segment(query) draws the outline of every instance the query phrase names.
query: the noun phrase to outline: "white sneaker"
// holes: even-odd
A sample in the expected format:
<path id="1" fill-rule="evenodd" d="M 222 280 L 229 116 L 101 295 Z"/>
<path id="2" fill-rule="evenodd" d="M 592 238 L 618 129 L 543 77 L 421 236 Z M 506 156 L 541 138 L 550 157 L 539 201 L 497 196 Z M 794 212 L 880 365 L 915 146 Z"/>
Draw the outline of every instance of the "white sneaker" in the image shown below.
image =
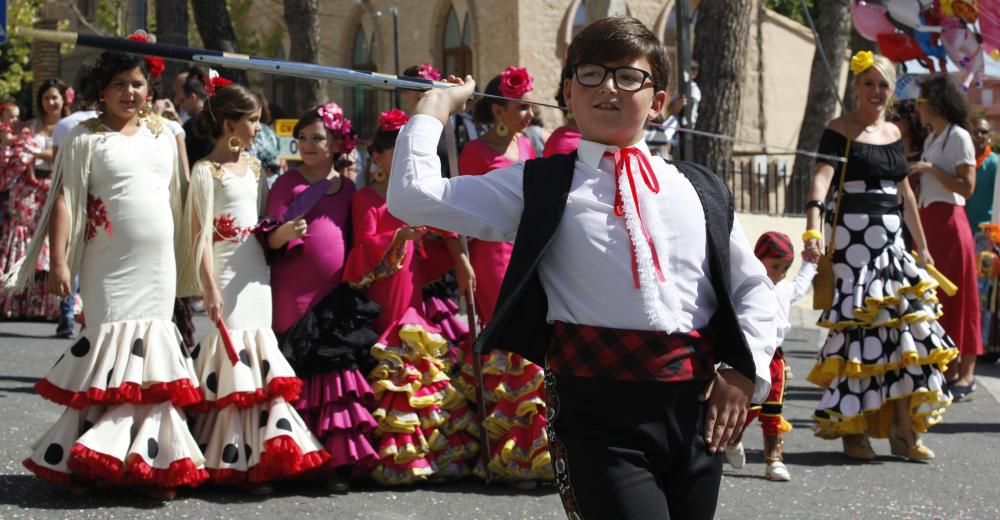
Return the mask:
<path id="1" fill-rule="evenodd" d="M 768 463 L 766 467 L 765 477 L 769 480 L 774 481 L 790 481 L 790 474 L 782 461 L 775 461 L 774 462 Z"/>
<path id="2" fill-rule="evenodd" d="M 739 470 L 743 468 L 745 464 L 745 451 L 741 441 L 738 444 L 726 446 L 725 453 L 726 462 L 735 470 Z"/>

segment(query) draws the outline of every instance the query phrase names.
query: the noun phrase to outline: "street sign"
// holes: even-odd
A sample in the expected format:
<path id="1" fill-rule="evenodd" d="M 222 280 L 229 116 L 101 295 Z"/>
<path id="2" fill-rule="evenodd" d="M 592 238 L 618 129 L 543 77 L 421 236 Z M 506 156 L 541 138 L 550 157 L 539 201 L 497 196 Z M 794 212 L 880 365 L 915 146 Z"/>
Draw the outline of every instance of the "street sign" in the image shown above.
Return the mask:
<path id="1" fill-rule="evenodd" d="M 292 137 L 294 127 L 298 120 L 296 119 L 276 119 L 273 124 L 276 135 L 280 137 Z"/>
<path id="2" fill-rule="evenodd" d="M 7 0 L 0 0 L 0 44 L 6 43 L 8 38 L 7 25 Z"/>
<path id="3" fill-rule="evenodd" d="M 301 159 L 298 153 L 298 143 L 295 138 L 288 136 L 282 136 L 278 138 L 279 142 L 279 148 L 278 157 L 283 160 L 290 161 L 300 161 Z"/>

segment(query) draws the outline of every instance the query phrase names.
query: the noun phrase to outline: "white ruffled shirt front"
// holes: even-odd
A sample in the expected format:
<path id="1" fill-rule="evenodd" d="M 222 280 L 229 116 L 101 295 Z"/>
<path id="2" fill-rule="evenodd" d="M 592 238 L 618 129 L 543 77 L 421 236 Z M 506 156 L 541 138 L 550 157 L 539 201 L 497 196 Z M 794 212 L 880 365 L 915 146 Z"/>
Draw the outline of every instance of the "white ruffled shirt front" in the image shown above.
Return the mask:
<path id="1" fill-rule="evenodd" d="M 626 217 L 614 215 L 615 163 L 604 152 L 616 152 L 617 148 L 581 139 L 567 206 L 552 242 L 538 269 L 549 302 L 548 320 L 624 329 L 688 333 L 706 327 L 717 306 L 709 273 L 704 212 L 697 193 L 684 175 L 658 157 L 650 157 L 644 141 L 632 145 L 648 157 L 660 185 L 659 193 L 652 193 L 635 174 L 642 217 L 656 247 L 665 281 L 657 280 L 648 245 L 638 227 L 638 217 L 626 174 L 620 177 Z M 416 114 L 397 138 L 387 199 L 391 213 L 410 224 L 429 225 L 489 241 L 514 241 L 523 208 L 522 178 L 523 162 L 479 176 L 442 177 L 436 146 L 443 127 L 436 118 Z M 731 293 L 739 321 L 753 355 L 757 376 L 753 402 L 762 402 L 770 386 L 769 363 L 777 345 L 775 311 L 778 305 L 771 283 L 747 241 L 737 219 L 730 237 L 730 271 Z M 632 270 L 630 230 L 634 239 L 639 267 L 640 289 L 635 289 Z"/>

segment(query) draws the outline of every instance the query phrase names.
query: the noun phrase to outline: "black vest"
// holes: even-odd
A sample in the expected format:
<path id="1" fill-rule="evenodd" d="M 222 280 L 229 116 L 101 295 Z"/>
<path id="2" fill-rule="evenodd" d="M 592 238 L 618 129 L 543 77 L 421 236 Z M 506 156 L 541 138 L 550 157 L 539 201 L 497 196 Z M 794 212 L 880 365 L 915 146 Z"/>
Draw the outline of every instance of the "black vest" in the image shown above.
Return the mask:
<path id="1" fill-rule="evenodd" d="M 546 321 L 548 301 L 538 274 L 538 267 L 561 221 L 573 178 L 576 157 L 574 153 L 533 160 L 525 162 L 523 177 L 524 206 L 510 262 L 502 284 L 494 317 L 476 341 L 475 350 L 481 353 L 497 348 L 520 354 L 534 363 L 543 364 L 551 340 L 552 326 Z M 704 332 L 712 344 L 715 360 L 726 363 L 753 381 L 756 373 L 753 358 L 737 318 L 730 294 L 730 279 L 729 242 L 734 216 L 732 197 L 722 180 L 702 165 L 674 160 L 673 164 L 691 182 L 700 199 L 705 215 L 709 272 L 717 302 L 717 309 Z"/>

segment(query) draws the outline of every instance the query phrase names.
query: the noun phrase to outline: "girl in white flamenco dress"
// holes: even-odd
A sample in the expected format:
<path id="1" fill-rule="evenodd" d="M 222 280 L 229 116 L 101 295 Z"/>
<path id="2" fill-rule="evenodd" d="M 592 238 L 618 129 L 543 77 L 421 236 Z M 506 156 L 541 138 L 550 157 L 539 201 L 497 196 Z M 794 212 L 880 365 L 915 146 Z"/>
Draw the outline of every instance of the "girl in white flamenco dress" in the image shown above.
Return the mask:
<path id="1" fill-rule="evenodd" d="M 6 290 L 14 292 L 27 286 L 34 275 L 35 260 L 44 246 L 47 230 L 50 248 L 49 290 L 62 297 L 69 294 L 72 277 L 78 273 L 88 327 L 35 386 L 40 396 L 67 407 L 60 418 L 38 441 L 24 465 L 41 478 L 77 487 L 94 483 L 139 485 L 164 498 L 171 498 L 179 486 L 196 486 L 208 478 L 203 455 L 191 434 L 182 409 L 203 400 L 194 365 L 171 318 L 177 283 L 175 247 L 180 216 L 180 169 L 175 137 L 163 129 L 158 118 L 144 116 L 142 108 L 149 99 L 148 75 L 142 57 L 105 52 L 95 65 L 94 78 L 104 113 L 80 125 L 69 135 L 56 160 L 51 195 L 25 259 L 4 278 Z"/>
<path id="2" fill-rule="evenodd" d="M 261 162 L 243 151 L 260 128 L 260 107 L 254 94 L 244 87 L 213 79 L 206 117 L 199 119 L 199 131 L 217 141 L 212 153 L 193 166 L 185 214 L 185 241 L 191 253 L 181 266 L 182 279 L 201 282 L 183 292 L 203 295 L 206 312 L 216 326 L 191 352 L 205 397 L 196 414 L 193 432 L 207 460 L 206 465 L 212 482 L 219 484 L 247 484 L 257 493 L 271 492 L 269 481 L 293 477 L 322 466 L 330 458 L 290 403 L 298 399 L 302 384 L 280 351 L 272 326 L 270 274 L 262 245 L 254 236 L 260 234 L 259 218 L 267 193 L 266 180 L 261 178 Z"/>

